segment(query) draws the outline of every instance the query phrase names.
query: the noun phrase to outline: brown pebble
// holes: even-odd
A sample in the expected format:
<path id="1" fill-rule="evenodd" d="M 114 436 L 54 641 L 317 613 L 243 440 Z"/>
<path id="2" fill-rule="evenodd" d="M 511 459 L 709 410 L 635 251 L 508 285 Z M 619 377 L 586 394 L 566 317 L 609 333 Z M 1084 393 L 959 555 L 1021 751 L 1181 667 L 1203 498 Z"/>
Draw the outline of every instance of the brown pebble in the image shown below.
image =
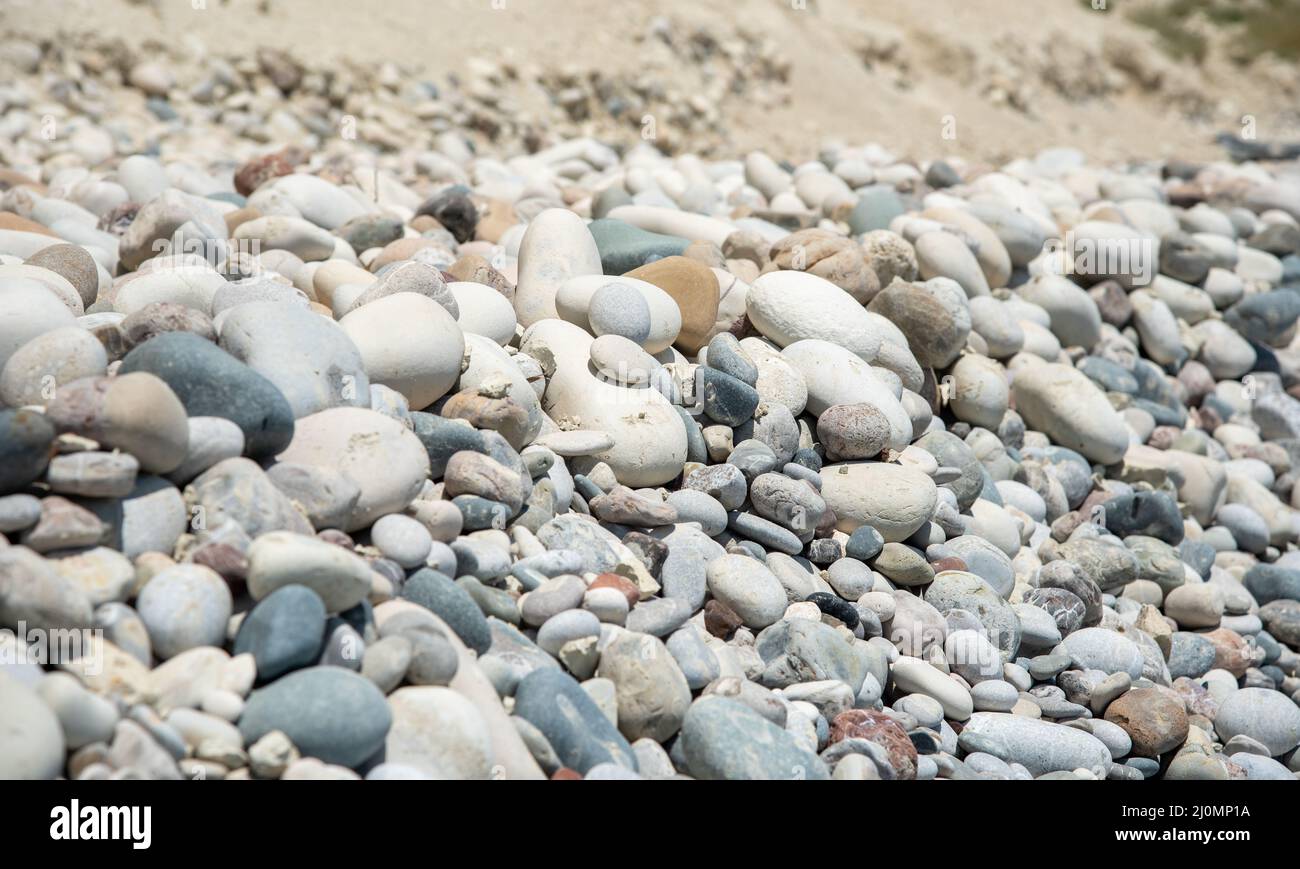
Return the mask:
<path id="1" fill-rule="evenodd" d="M 712 635 L 721 639 L 728 639 L 743 623 L 741 619 L 733 610 L 723 603 L 717 600 L 710 600 L 705 604 L 704 613 L 705 629 Z"/>

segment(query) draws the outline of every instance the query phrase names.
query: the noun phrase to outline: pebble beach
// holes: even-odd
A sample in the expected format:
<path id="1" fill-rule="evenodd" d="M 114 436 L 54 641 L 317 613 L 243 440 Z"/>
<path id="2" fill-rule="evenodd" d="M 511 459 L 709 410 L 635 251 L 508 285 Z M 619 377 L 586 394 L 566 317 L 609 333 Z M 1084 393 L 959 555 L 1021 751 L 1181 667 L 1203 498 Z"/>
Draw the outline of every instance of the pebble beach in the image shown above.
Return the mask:
<path id="1" fill-rule="evenodd" d="M 321 67 L 283 50 L 150 53 L 91 38 L 58 43 L 7 33 L 0 51 L 0 779 L 1295 780 L 1300 757 L 1300 162 L 1170 158 L 1101 163 L 1067 142 L 1001 162 L 900 152 L 873 141 L 808 143 L 804 151 L 732 150 L 709 129 L 709 94 L 674 115 L 638 84 L 542 79 L 567 121 L 548 129 L 500 94 L 519 69 L 481 59 L 454 89 L 377 64 Z M 758 39 L 718 50 L 721 82 L 758 103 L 780 91 L 784 71 Z M 588 106 L 613 100 L 637 132 L 614 142 L 588 124 Z"/>

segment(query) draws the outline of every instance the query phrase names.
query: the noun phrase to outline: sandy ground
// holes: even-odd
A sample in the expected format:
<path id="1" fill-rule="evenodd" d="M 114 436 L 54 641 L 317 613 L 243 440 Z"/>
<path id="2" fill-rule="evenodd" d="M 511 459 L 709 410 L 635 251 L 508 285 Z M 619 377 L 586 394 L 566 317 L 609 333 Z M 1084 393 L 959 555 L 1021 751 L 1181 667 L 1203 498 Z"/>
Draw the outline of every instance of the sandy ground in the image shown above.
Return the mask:
<path id="1" fill-rule="evenodd" d="M 785 83 L 759 86 L 764 105 L 754 108 L 753 91 L 719 99 L 720 129 L 715 151 L 733 154 L 758 146 L 792 159 L 807 159 L 826 141 L 875 142 L 915 159 L 957 155 L 994 164 L 1050 146 L 1070 145 L 1106 161 L 1161 157 L 1214 158 L 1223 154 L 1211 141 L 1215 132 L 1240 129 L 1242 115 L 1252 115 L 1261 138 L 1297 135 L 1293 114 L 1298 78 L 1296 68 L 1265 61 L 1243 69 L 1214 58 L 1202 67 L 1174 64 L 1154 47 L 1154 37 L 1114 10 L 1099 12 L 1075 0 L 654 0 L 387 0 L 0 0 L 0 27 L 47 38 L 93 30 L 145 49 L 154 40 L 236 56 L 262 45 L 286 48 L 308 63 L 389 62 L 439 78 L 462 73 L 478 58 L 503 58 L 527 72 L 569 70 L 644 77 L 691 91 L 709 73 L 656 53 L 644 36 L 654 18 L 665 18 L 675 30 L 703 31 L 724 40 L 743 32 L 765 40 L 789 73 Z M 537 89 L 524 100 L 547 98 Z"/>

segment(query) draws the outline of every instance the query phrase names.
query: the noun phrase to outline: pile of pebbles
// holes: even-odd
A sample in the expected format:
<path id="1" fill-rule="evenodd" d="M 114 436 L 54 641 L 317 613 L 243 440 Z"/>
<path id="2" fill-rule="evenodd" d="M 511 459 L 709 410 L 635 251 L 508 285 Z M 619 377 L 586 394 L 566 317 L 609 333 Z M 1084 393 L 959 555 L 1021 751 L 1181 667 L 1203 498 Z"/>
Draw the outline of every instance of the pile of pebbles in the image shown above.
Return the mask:
<path id="1" fill-rule="evenodd" d="M 901 160 L 880 147 L 829 146 L 800 166 L 757 152 L 732 160 L 665 156 L 648 143 L 619 152 L 586 137 L 494 157 L 448 143 L 378 165 L 364 137 L 314 149 L 265 143 L 277 102 L 258 93 L 262 122 L 182 141 L 174 123 L 148 128 L 161 138 L 136 152 L 117 122 L 86 112 L 71 141 L 6 123 L 0 138 L 0 450 L 0 778 L 1294 779 L 1300 742 L 1300 167 L 1164 162 L 1105 169 L 1064 148 L 996 168 Z M 92 76 L 66 104 L 120 92 Z M 38 98 L 8 118 L 40 117 Z"/>

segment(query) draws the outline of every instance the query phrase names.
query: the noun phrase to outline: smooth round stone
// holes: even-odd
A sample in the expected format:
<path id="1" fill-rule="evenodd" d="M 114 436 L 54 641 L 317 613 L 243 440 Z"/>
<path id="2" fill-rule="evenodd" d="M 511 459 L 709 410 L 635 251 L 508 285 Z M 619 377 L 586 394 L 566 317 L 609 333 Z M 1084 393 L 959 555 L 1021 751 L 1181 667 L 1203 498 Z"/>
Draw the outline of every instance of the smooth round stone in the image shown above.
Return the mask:
<path id="1" fill-rule="evenodd" d="M 0 775 L 9 780 L 52 780 L 63 774 L 67 747 L 59 718 L 33 689 L 5 671 L 0 671 L 0 704 L 5 710 L 5 739 L 0 741 Z"/>
<path id="2" fill-rule="evenodd" d="M 1089 733 L 1070 727 L 1024 716 L 993 712 L 978 712 L 971 716 L 962 732 L 990 740 L 1004 749 L 1003 758 L 1009 762 L 1020 763 L 1035 777 L 1056 771 L 1069 771 L 1077 769 L 1104 769 L 1111 761 L 1111 755 L 1104 743 Z"/>
<path id="3" fill-rule="evenodd" d="M 56 329 L 75 326 L 75 318 L 81 312 L 74 312 L 52 292 L 34 280 L 4 277 L 4 290 L 0 294 L 0 370 L 6 367 L 10 357 L 31 340 Z"/>
<path id="4" fill-rule="evenodd" d="M 743 504 L 747 494 L 748 485 L 742 471 L 735 465 L 729 463 L 699 469 L 691 472 L 683 481 L 683 491 L 694 490 L 704 493 L 714 498 L 728 510 L 735 510 Z"/>
<path id="5" fill-rule="evenodd" d="M 826 508 L 825 502 L 813 488 L 803 481 L 795 480 L 778 473 L 765 473 L 756 477 L 750 487 L 750 497 L 754 512 L 793 531 L 802 540 L 810 540 Z"/>
<path id="6" fill-rule="evenodd" d="M 776 622 L 783 616 L 787 603 L 785 592 L 780 582 L 764 565 L 753 559 L 736 555 L 723 555 L 709 563 L 706 574 L 709 592 L 736 613 L 747 627 L 761 628 Z"/>
<path id="7" fill-rule="evenodd" d="M 658 260 L 628 272 L 624 277 L 647 282 L 659 288 L 675 302 L 680 312 L 681 329 L 674 343 L 685 353 L 697 354 L 711 335 L 718 320 L 720 289 L 718 277 L 710 267 L 695 259 L 679 255 Z"/>
<path id="8" fill-rule="evenodd" d="M 1215 516 L 1215 522 L 1229 530 L 1238 549 L 1261 555 L 1268 547 L 1270 534 L 1268 525 L 1259 513 L 1244 504 L 1233 503 L 1223 505 Z M 1280 595 L 1296 599 L 1300 591 L 1300 581 L 1295 586 L 1296 594 Z M 1245 581 L 1249 589 L 1251 582 L 1249 571 Z M 1252 593 L 1258 598 L 1259 594 L 1252 589 Z"/>
<path id="9" fill-rule="evenodd" d="M 1012 563 L 1005 553 L 988 541 L 975 535 L 962 535 L 948 540 L 946 545 L 956 553 L 967 565 L 968 569 L 988 583 L 999 596 L 1005 599 L 1010 596 L 1015 580 L 1015 575 Z"/>
<path id="10" fill-rule="evenodd" d="M 375 755 L 384 744 L 393 716 L 383 694 L 367 679 L 347 669 L 336 667 L 313 667 L 291 673 L 254 692 L 248 699 L 238 727 L 245 743 L 251 745 L 271 731 L 282 731 L 302 755 L 342 766 L 357 767 Z"/>
<path id="11" fill-rule="evenodd" d="M 1175 620 L 1180 627 L 1188 629 L 1217 627 L 1222 619 L 1224 608 L 1224 598 L 1217 586 L 1208 583 L 1194 585 L 1186 584 L 1174 588 L 1165 596 L 1163 608 L 1166 616 Z"/>
<path id="12" fill-rule="evenodd" d="M 283 250 L 291 252 L 305 262 L 328 260 L 335 251 L 336 236 L 309 221 L 285 215 L 271 215 L 250 220 L 240 224 L 231 236 L 235 241 L 258 242 L 262 250 Z"/>
<path id="13" fill-rule="evenodd" d="M 970 718 L 973 711 L 973 702 L 969 691 L 956 681 L 926 662 L 916 658 L 900 657 L 891 668 L 890 675 L 899 691 L 922 694 L 938 701 L 943 706 L 944 717 L 959 721 L 965 721 Z"/>
<path id="14" fill-rule="evenodd" d="M 182 493 L 163 478 L 140 475 L 131 493 L 119 501 L 88 501 L 84 503 L 95 509 L 106 523 L 112 526 L 109 542 L 129 559 L 146 552 L 171 553 L 193 517 L 188 511 Z"/>
<path id="15" fill-rule="evenodd" d="M 431 457 L 419 437 L 399 422 L 374 411 L 360 408 L 331 408 L 296 421 L 293 440 L 277 460 L 327 469 L 341 474 L 360 489 L 360 495 L 341 531 L 354 531 L 368 526 L 381 516 L 402 511 L 415 499 L 429 474 Z"/>
<path id="16" fill-rule="evenodd" d="M 1071 281 L 1058 275 L 1042 275 L 1017 288 L 1017 292 L 1023 299 L 1046 310 L 1049 314 L 1052 332 L 1060 341 L 1063 346 L 1079 346 L 1091 349 L 1101 338 L 1101 317 L 1096 304 L 1087 292 Z"/>
<path id="17" fill-rule="evenodd" d="M 338 323 L 358 349 L 369 381 L 387 386 L 404 395 L 412 409 L 422 410 L 448 392 L 458 377 L 466 340 L 452 315 L 442 306 L 428 297 L 410 293 L 399 293 L 372 302 L 344 316 Z"/>
<path id="18" fill-rule="evenodd" d="M 650 308 L 642 294 L 627 283 L 613 282 L 597 290 L 591 297 L 587 315 L 593 332 L 597 336 L 616 335 L 626 338 L 638 345 L 643 345 L 650 336 L 652 324 Z"/>
<path id="19" fill-rule="evenodd" d="M 839 596 L 847 600 L 856 600 L 871 590 L 874 584 L 872 571 L 859 561 L 852 558 L 841 558 L 834 561 L 826 571 L 826 579 Z M 856 622 L 857 617 L 855 616 L 850 620 Z"/>
<path id="20" fill-rule="evenodd" d="M 52 330 L 30 340 L 11 355 L 0 373 L 0 401 L 12 407 L 46 404 L 53 399 L 59 387 L 80 378 L 104 375 L 108 361 L 104 346 L 89 332 L 79 326 L 69 326 Z"/>
<path id="21" fill-rule="evenodd" d="M 491 780 L 494 770 L 493 737 L 483 716 L 471 699 L 449 688 L 434 686 L 413 686 L 399 689 L 390 696 L 389 701 L 393 721 L 385 745 L 385 761 L 406 765 L 440 780 Z"/>
<path id="22" fill-rule="evenodd" d="M 649 738 L 662 742 L 676 734 L 691 703 L 691 692 L 686 679 L 668 648 L 657 638 L 627 631 L 617 636 L 602 649 L 596 675 L 611 680 L 616 688 L 619 730 L 630 740 Z"/>
<path id="23" fill-rule="evenodd" d="M 64 386 L 47 408 L 47 417 L 60 431 L 77 433 L 94 439 L 104 447 L 120 449 L 135 456 L 143 470 L 153 473 L 168 473 L 180 465 L 187 453 L 189 432 L 186 408 L 165 381 L 147 372 L 120 373 L 110 379 L 86 378 Z"/>
<path id="24" fill-rule="evenodd" d="M 509 300 L 494 288 L 479 283 L 458 281 L 447 284 L 456 302 L 458 310 L 457 322 L 463 332 L 484 336 L 504 346 L 514 338 L 516 324 L 515 312 Z"/>
<path id="25" fill-rule="evenodd" d="M 1003 359 L 1018 353 L 1026 344 L 1025 325 L 1016 319 L 1012 308 L 1001 300 L 990 296 L 983 296 L 970 300 L 969 305 L 971 324 L 971 331 L 983 338 L 987 347 L 987 354 L 994 359 Z"/>
<path id="26" fill-rule="evenodd" d="M 519 604 L 522 617 L 526 624 L 539 627 L 551 618 L 561 612 L 579 607 L 587 587 L 580 577 L 572 575 L 561 575 L 550 578 L 521 598 Z"/>
<path id="27" fill-rule="evenodd" d="M 550 208 L 541 212 L 530 221 L 519 246 L 518 278 L 514 305 L 520 323 L 526 328 L 543 319 L 558 317 L 556 295 L 561 285 L 569 278 L 584 275 L 599 275 L 603 273 L 600 252 L 592 235 L 580 217 L 565 208 Z"/>
<path id="28" fill-rule="evenodd" d="M 884 288 L 871 299 L 868 310 L 886 318 L 897 326 L 906 338 L 916 360 L 924 368 L 946 368 L 952 364 L 965 344 L 971 328 L 971 319 L 965 299 L 945 299 L 941 290 L 922 284 L 911 284 L 899 281 Z"/>
<path id="29" fill-rule="evenodd" d="M 847 556 L 864 561 L 869 561 L 880 553 L 885 541 L 880 532 L 868 525 L 863 525 L 852 531 L 846 544 L 845 551 Z"/>
<path id="30" fill-rule="evenodd" d="M 67 280 L 76 290 L 84 305 L 88 307 L 94 303 L 98 294 L 99 284 L 99 276 L 96 261 L 86 249 L 78 244 L 55 244 L 38 251 L 25 260 L 25 265 L 47 269 Z"/>
<path id="31" fill-rule="evenodd" d="M 712 368 L 702 367 L 696 370 L 701 380 L 703 409 L 710 419 L 727 426 L 736 427 L 751 419 L 759 403 L 759 396 L 756 390 L 739 379 Z"/>
<path id="32" fill-rule="evenodd" d="M 805 339 L 822 340 L 842 347 L 863 360 L 876 359 L 883 339 L 882 330 L 853 297 L 832 283 L 814 275 L 796 271 L 781 270 L 765 274 L 752 283 L 746 302 L 746 312 L 750 321 L 763 335 L 783 348 Z"/>
<path id="33" fill-rule="evenodd" d="M 959 284 L 969 298 L 989 295 L 990 290 L 978 260 L 963 240 L 955 235 L 943 231 L 925 232 L 916 240 L 915 245 L 919 274 L 921 278 L 927 280 L 938 277 L 950 278 Z"/>
<path id="34" fill-rule="evenodd" d="M 1300 569 L 1267 564 L 1258 564 L 1251 567 L 1246 573 L 1243 584 L 1259 604 L 1266 604 L 1276 600 L 1300 600 Z"/>
<path id="35" fill-rule="evenodd" d="M 596 335 L 588 310 L 596 293 L 615 284 L 636 292 L 647 309 L 649 317 L 649 332 L 644 341 L 638 342 L 647 353 L 660 353 L 672 345 L 681 331 L 682 315 L 677 303 L 668 293 L 654 284 L 625 275 L 617 278 L 600 275 L 590 275 L 568 279 L 561 287 L 556 296 L 556 304 L 560 317 Z"/>
<path id="36" fill-rule="evenodd" d="M 1201 677 L 1215 665 L 1215 647 L 1211 641 L 1195 633 L 1179 631 L 1173 633 L 1170 639 L 1170 649 L 1168 657 L 1168 664 L 1171 677 L 1175 679 L 1182 677 L 1196 679 Z"/>
<path id="37" fill-rule="evenodd" d="M 235 422 L 244 433 L 246 450 L 253 457 L 273 456 L 289 444 L 294 432 L 293 413 L 285 398 L 271 382 L 210 342 L 190 333 L 170 332 L 153 338 L 131 351 L 121 363 L 120 374 L 139 372 L 152 374 L 163 380 L 179 398 L 188 416 L 218 416 Z"/>
<path id="38" fill-rule="evenodd" d="M 311 537 L 284 531 L 273 531 L 256 538 L 248 551 L 248 590 L 254 600 L 261 600 L 281 587 L 297 584 L 306 586 L 319 595 L 329 612 L 343 612 L 361 602 L 370 591 L 371 572 L 364 560 L 342 547 Z"/>
<path id="39" fill-rule="evenodd" d="M 649 385 L 655 375 L 662 367 L 658 361 L 648 354 L 637 344 L 621 335 L 605 334 L 593 341 L 590 349 L 592 365 L 605 381 L 632 387 Z"/>
<path id="40" fill-rule="evenodd" d="M 827 459 L 833 461 L 874 458 L 889 444 L 892 434 L 889 421 L 882 412 L 872 405 L 860 404 L 830 406 L 817 419 L 817 435 L 825 450 Z"/>
<path id="41" fill-rule="evenodd" d="M 160 659 L 168 659 L 197 646 L 221 646 L 224 642 L 227 621 L 231 615 L 233 603 L 229 588 L 219 574 L 204 566 L 182 564 L 167 568 L 149 580 L 139 595 L 136 608 L 148 631 L 153 650 Z"/>
<path id="42" fill-rule="evenodd" d="M 630 770 L 636 768 L 636 759 L 627 741 L 597 704 L 578 682 L 557 668 L 535 669 L 521 680 L 516 690 L 514 714 L 529 722 L 542 732 L 564 766 L 583 774 L 599 764 L 615 763 Z"/>
<path id="43" fill-rule="evenodd" d="M 796 342 L 786 347 L 781 354 L 803 377 L 808 391 L 807 410 L 818 416 L 834 405 L 870 404 L 882 412 L 890 422 L 890 447 L 899 450 L 905 448 L 912 440 L 912 421 L 889 385 L 872 368 L 845 348 L 826 341 L 809 339 Z"/>
<path id="44" fill-rule="evenodd" d="M 288 672 L 309 666 L 319 660 L 326 624 L 326 609 L 319 596 L 309 588 L 299 585 L 287 585 L 279 588 L 261 600 L 243 620 L 234 641 L 233 650 L 235 654 L 252 654 L 256 664 L 259 682 L 269 682 Z"/>
<path id="45" fill-rule="evenodd" d="M 55 429 L 44 416 L 34 411 L 24 410 L 0 410 L 0 494 L 19 491 L 42 476 L 46 470 L 56 433 Z"/>
<path id="46" fill-rule="evenodd" d="M 1247 780 L 1270 780 L 1295 781 L 1295 774 L 1287 767 L 1273 759 L 1244 752 L 1238 752 L 1232 756 L 1232 762 L 1246 770 Z"/>
<path id="47" fill-rule="evenodd" d="M 1064 654 L 1068 654 L 1081 668 L 1099 670 L 1109 674 L 1124 672 L 1135 680 L 1142 675 L 1143 659 L 1141 651 L 1132 641 L 1112 630 L 1091 627 L 1077 630 L 1065 638 L 1060 648 Z"/>
<path id="48" fill-rule="evenodd" d="M 253 302 L 228 311 L 221 325 L 220 347 L 275 385 L 289 403 L 295 419 L 335 406 L 367 406 L 369 402 L 369 382 L 360 352 L 346 332 L 322 316 L 300 306 L 269 302 Z"/>
<path id="49" fill-rule="evenodd" d="M 686 600 L 677 598 L 653 598 L 636 604 L 629 612 L 625 625 L 628 630 L 663 638 L 683 626 L 692 614 Z"/>
<path id="50" fill-rule="evenodd" d="M 686 715 L 681 734 L 683 756 L 692 775 L 703 780 L 823 780 L 829 778 L 826 763 L 798 743 L 794 735 L 774 724 L 739 701 L 719 696 L 710 696 L 693 703 Z"/>
<path id="51" fill-rule="evenodd" d="M 428 609 L 439 616 L 464 644 L 479 654 L 485 654 L 491 644 L 491 636 L 487 621 L 482 611 L 469 593 L 446 576 L 432 569 L 424 568 L 409 577 L 402 588 L 402 597 Z"/>
<path id="52" fill-rule="evenodd" d="M 1047 434 L 1053 442 L 1077 451 L 1092 461 L 1107 465 L 1119 463 L 1128 447 L 1128 430 L 1121 416 L 1113 409 L 1103 393 L 1081 372 L 1071 367 L 1049 363 L 1032 363 L 1013 369 L 1013 391 L 1017 410 L 1029 426 Z"/>
<path id="53" fill-rule="evenodd" d="M 387 695 L 401 683 L 411 664 L 413 649 L 413 642 L 404 635 L 390 635 L 368 644 L 363 653 L 361 673 Z"/>
<path id="54" fill-rule="evenodd" d="M 877 531 L 885 542 L 901 542 L 912 536 L 933 516 L 937 500 L 937 490 L 932 479 L 923 473 L 903 466 L 882 463 L 860 462 L 825 466 L 821 471 L 822 485 L 821 494 L 827 505 L 836 515 L 838 530 L 850 534 L 861 526 L 869 526 Z"/>
<path id="55" fill-rule="evenodd" d="M 1160 688 L 1134 688 L 1112 701 L 1106 708 L 1105 720 L 1117 724 L 1129 735 L 1132 741 L 1132 752 L 1137 756 L 1157 757 L 1175 749 L 1186 740 L 1188 733 L 1188 718 L 1182 702 Z"/>
<path id="56" fill-rule="evenodd" d="M 1007 410 L 1009 399 L 1009 388 L 1002 367 L 994 361 L 981 356 L 970 354 L 960 358 L 952 369 L 952 392 L 950 402 L 954 415 L 960 420 L 995 431 Z"/>
<path id="57" fill-rule="evenodd" d="M 711 537 L 721 533 L 727 527 L 727 510 L 718 500 L 705 492 L 691 489 L 682 489 L 669 495 L 665 503 L 677 512 L 678 522 L 698 522 L 705 534 Z"/>
<path id="58" fill-rule="evenodd" d="M 371 540 L 385 558 L 389 558 L 406 568 L 422 566 L 432 547 L 432 537 L 424 525 L 412 518 L 398 514 L 390 514 L 379 519 L 371 528 Z"/>
<path id="59" fill-rule="evenodd" d="M 1247 687 L 1231 693 L 1220 701 L 1219 710 L 1214 722 L 1217 734 L 1225 741 L 1237 735 L 1245 735 L 1263 744 L 1274 757 L 1281 755 L 1300 745 L 1300 708 L 1290 699 L 1278 692 L 1263 688 Z"/>
<path id="60" fill-rule="evenodd" d="M 29 528 L 39 520 L 41 511 L 40 500 L 34 496 L 22 494 L 0 497 L 0 533 L 8 534 Z M 725 511 L 723 511 L 724 520 L 725 524 Z"/>
<path id="61" fill-rule="evenodd" d="M 1010 712 L 1015 705 L 1019 698 L 1019 692 L 1014 686 L 1007 682 L 999 680 L 988 680 L 977 683 L 972 687 L 971 692 L 974 708 L 978 712 Z"/>

